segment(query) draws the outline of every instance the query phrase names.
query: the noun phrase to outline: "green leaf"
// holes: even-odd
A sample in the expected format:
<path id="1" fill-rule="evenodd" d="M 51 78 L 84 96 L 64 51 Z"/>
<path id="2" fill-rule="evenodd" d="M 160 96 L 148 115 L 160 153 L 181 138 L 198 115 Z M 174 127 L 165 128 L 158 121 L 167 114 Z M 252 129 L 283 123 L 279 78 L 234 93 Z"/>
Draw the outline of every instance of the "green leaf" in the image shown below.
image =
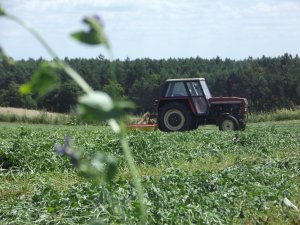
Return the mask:
<path id="1" fill-rule="evenodd" d="M 102 121 L 110 119 L 119 119 L 126 115 L 126 114 L 129 110 L 134 108 L 134 104 L 131 102 L 114 102 L 110 96 L 103 92 L 98 91 L 90 93 L 89 93 L 79 98 L 79 102 L 80 104 L 78 110 L 79 114 L 85 119 L 90 120 L 95 120 Z"/>
<path id="2" fill-rule="evenodd" d="M 90 225 L 105 225 L 108 224 L 102 221 L 104 220 L 101 219 L 95 219 L 89 222 Z"/>
<path id="3" fill-rule="evenodd" d="M 0 6 L 0 16 L 6 15 L 6 13 L 4 9 Z"/>
<path id="4" fill-rule="evenodd" d="M 98 152 L 94 157 L 91 162 L 92 167 L 98 171 L 100 173 L 104 173 L 105 171 L 106 162 L 106 158 L 104 154 L 100 152 Z"/>
<path id="5" fill-rule="evenodd" d="M 40 95 L 38 96 L 43 96 L 55 88 L 58 84 L 59 83 L 58 74 L 59 70 L 60 71 L 64 69 L 57 63 L 49 63 L 45 62 L 43 63 L 42 63 L 38 71 L 34 73 L 31 79 L 31 81 L 25 84 L 20 87 L 20 91 L 24 94 L 37 93 Z"/>
<path id="6" fill-rule="evenodd" d="M 101 22 L 99 17 L 95 16 L 91 16 L 84 18 L 83 22 L 87 24 L 88 25 L 90 29 L 87 31 L 79 31 L 72 34 L 71 36 L 77 40 L 84 43 L 92 45 L 102 44 L 107 48 L 109 49 L 109 44 L 107 39 L 105 35 L 103 30 L 103 26 Z"/>
<path id="7" fill-rule="evenodd" d="M 115 119 L 110 119 L 107 121 L 111 128 L 115 133 L 120 133 L 121 131 L 120 125 L 119 125 Z"/>
<path id="8" fill-rule="evenodd" d="M 57 209 L 59 208 L 53 207 L 48 207 L 47 210 L 48 213 L 53 213 L 59 210 Z"/>
<path id="9" fill-rule="evenodd" d="M 91 160 L 91 161 L 82 160 L 80 161 L 79 170 L 80 174 L 85 177 L 101 183 L 102 182 L 112 182 L 114 177 L 117 173 L 118 168 L 117 161 L 113 156 L 107 156 L 106 154 L 102 152 L 98 152 Z"/>
<path id="10" fill-rule="evenodd" d="M 118 170 L 117 160 L 113 157 L 112 156 L 108 156 L 106 159 L 106 180 L 107 182 L 111 182 L 116 175 Z"/>
<path id="11" fill-rule="evenodd" d="M 99 108 L 104 111 L 109 112 L 113 107 L 113 101 L 109 95 L 103 92 L 99 91 L 96 91 L 85 95 L 80 98 L 80 102 L 85 103 L 90 106 L 94 108 Z"/>
<path id="12" fill-rule="evenodd" d="M 96 173 L 102 174 L 105 181 L 107 182 L 111 182 L 116 174 L 117 172 L 117 162 L 115 158 L 111 156 L 106 156 L 104 153 L 98 152 L 94 157 L 91 162 L 92 167 L 98 172 Z"/>

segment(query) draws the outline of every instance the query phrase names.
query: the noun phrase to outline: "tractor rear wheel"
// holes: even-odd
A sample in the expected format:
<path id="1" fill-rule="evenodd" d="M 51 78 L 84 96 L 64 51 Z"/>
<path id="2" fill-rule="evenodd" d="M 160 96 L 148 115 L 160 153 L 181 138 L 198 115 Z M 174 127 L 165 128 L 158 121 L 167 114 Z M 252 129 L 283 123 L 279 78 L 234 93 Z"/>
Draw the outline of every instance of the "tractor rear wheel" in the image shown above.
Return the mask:
<path id="1" fill-rule="evenodd" d="M 223 117 L 220 122 L 219 125 L 219 130 L 224 131 L 232 131 L 239 130 L 240 128 L 239 124 L 236 118 L 230 115 Z"/>
<path id="2" fill-rule="evenodd" d="M 190 130 L 191 123 L 192 117 L 190 110 L 184 105 L 177 102 L 172 102 L 174 103 L 169 103 L 161 107 L 159 111 L 158 112 L 158 123 L 160 130 L 168 132 L 181 131 L 185 131 Z"/>

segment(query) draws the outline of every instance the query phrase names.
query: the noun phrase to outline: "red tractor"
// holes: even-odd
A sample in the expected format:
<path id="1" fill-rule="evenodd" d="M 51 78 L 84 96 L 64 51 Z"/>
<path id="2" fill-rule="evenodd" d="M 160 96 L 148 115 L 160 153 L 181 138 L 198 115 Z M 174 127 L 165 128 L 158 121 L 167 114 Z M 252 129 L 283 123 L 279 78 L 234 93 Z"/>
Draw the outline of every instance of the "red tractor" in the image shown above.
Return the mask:
<path id="1" fill-rule="evenodd" d="M 204 78 L 188 78 L 186 79 L 168 79 L 165 83 L 162 95 L 160 99 L 156 101 L 157 113 L 157 123 L 160 130 L 168 132 L 179 131 L 186 131 L 196 129 L 199 125 L 212 124 L 219 126 L 219 129 L 223 131 L 234 130 L 243 130 L 245 127 L 245 120 L 248 104 L 247 99 L 236 97 L 212 97 Z"/>

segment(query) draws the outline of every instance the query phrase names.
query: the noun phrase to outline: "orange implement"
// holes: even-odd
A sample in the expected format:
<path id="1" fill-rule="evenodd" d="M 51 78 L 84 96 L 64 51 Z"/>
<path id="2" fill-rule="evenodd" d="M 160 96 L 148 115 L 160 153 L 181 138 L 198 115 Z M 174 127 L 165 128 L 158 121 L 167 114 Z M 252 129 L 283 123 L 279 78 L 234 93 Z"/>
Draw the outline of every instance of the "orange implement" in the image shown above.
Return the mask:
<path id="1" fill-rule="evenodd" d="M 155 124 L 132 124 L 128 125 L 128 129 L 131 130 L 147 131 L 153 131 L 157 129 L 158 128 L 158 124 L 154 123 Z"/>

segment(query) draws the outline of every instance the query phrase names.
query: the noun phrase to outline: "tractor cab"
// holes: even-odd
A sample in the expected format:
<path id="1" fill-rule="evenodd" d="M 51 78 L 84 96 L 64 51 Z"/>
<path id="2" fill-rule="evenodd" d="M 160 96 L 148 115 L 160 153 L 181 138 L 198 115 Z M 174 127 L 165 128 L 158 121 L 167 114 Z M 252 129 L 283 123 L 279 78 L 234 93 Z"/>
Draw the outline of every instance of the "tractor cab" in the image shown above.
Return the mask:
<path id="1" fill-rule="evenodd" d="M 211 96 L 211 94 L 204 79 L 205 78 L 201 78 L 195 79 L 192 78 L 188 79 L 170 79 L 166 81 L 165 86 L 162 97 L 166 99 L 164 100 L 171 99 L 177 99 L 182 102 L 185 100 L 192 103 L 191 108 L 194 114 L 201 115 L 206 115 L 208 112 L 209 106 L 209 102 L 208 100 Z"/>

